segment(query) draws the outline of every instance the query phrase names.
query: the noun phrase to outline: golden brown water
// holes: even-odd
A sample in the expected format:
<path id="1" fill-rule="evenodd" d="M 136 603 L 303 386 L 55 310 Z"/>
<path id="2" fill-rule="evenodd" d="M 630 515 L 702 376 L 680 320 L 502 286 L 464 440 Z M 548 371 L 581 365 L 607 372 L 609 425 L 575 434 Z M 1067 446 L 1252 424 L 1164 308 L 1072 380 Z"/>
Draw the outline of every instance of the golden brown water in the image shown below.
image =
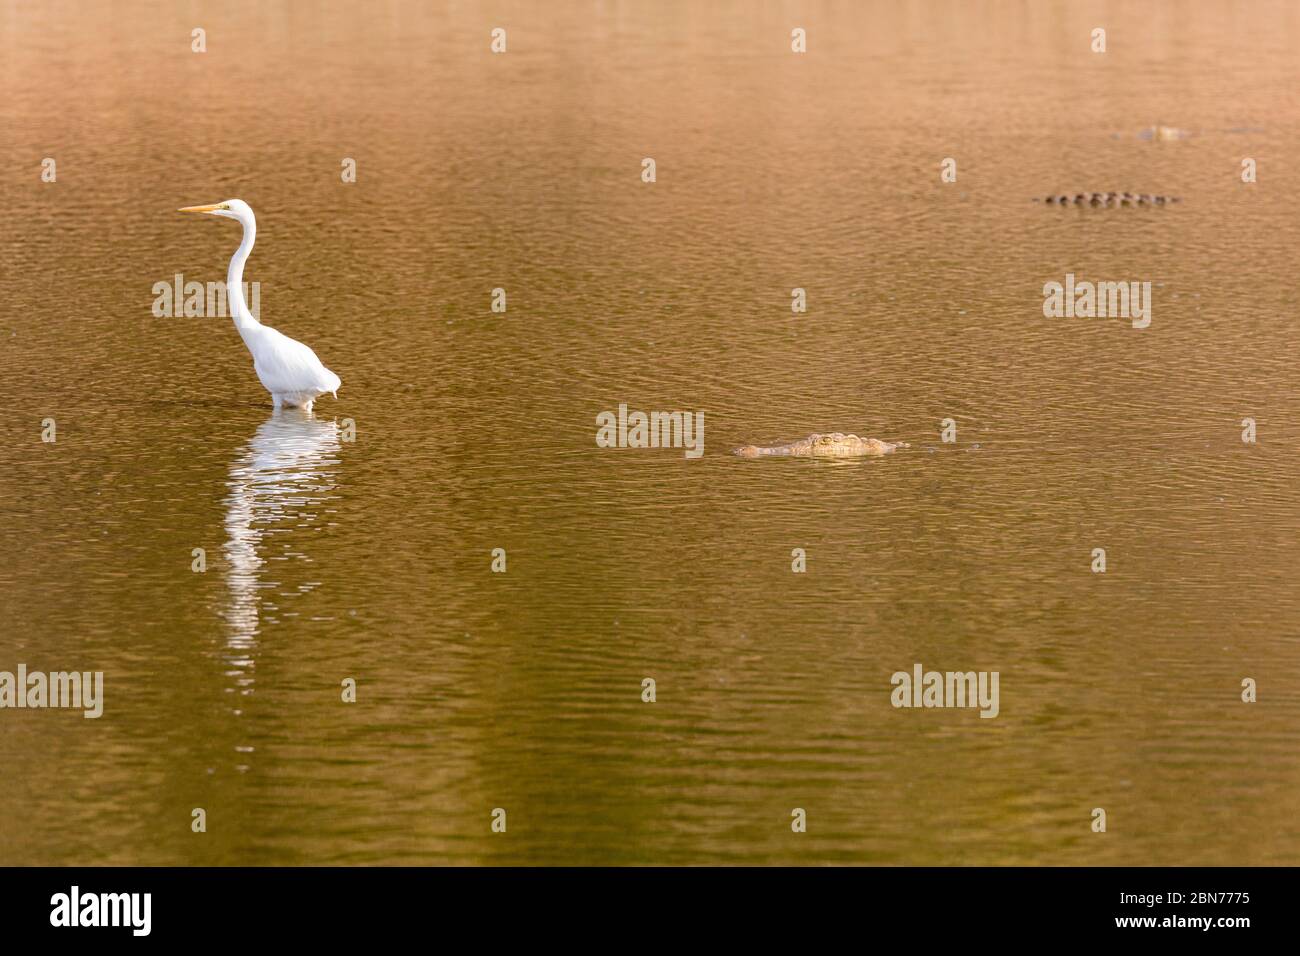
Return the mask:
<path id="1" fill-rule="evenodd" d="M 103 670 L 104 717 L 63 710 L 0 710 L 0 863 L 284 864 L 315 863 L 1297 863 L 1300 851 L 1295 320 L 1300 14 L 1293 4 L 502 4 L 231 4 L 197 15 L 188 4 L 34 4 L 0 3 L 0 257 L 0 670 Z M 244 278 L 261 283 L 262 320 L 310 344 L 344 382 L 337 401 L 275 416 L 229 319 L 153 317 L 154 282 L 222 280 L 240 228 L 174 210 L 238 196 L 257 210 L 260 231 Z M 619 406 L 706 412 L 706 454 L 595 447 L 595 416 Z M 1000 714 L 892 708 L 890 674 L 913 666 L 1000 672 Z M 1044 318 L 1041 286 L 1065 276 L 1153 282 L 1153 322 Z M 836 430 L 911 442 L 911 449 L 867 462 L 741 461 L 728 448 Z M 1183 196 L 1168 209 L 1057 209 L 1029 201 L 1060 190 L 1127 190 Z M 1138 136 L 1158 122 L 1196 134 L 1166 143 Z M 508 29 L 508 53 L 488 51 L 494 26 Z M 808 53 L 789 51 L 794 26 L 808 30 Z M 1240 701 L 1242 678 L 1258 680 L 1259 703 Z M 1094 26 L 1108 29 L 1106 54 L 1088 49 Z M 1259 182 L 1240 182 L 1244 157 L 1258 160 Z M 1242 418 L 1258 420 L 1258 443 L 1241 442 Z M 808 810 L 808 832 L 791 833 L 793 807 Z M 939 181 L 944 157 L 958 160 L 957 183 Z M 793 288 L 807 289 L 808 313 L 791 313 Z M 1089 571 L 1093 548 L 1107 549 L 1107 573 Z M 491 573 L 492 548 L 507 550 L 508 572 Z M 207 833 L 190 832 L 194 807 L 207 809 Z M 1091 832 L 1094 807 L 1108 811 L 1108 833 Z M 490 832 L 495 807 L 508 810 L 507 833 Z M 939 441 L 944 418 L 958 422 L 958 442 Z M 806 549 L 807 573 L 791 573 L 792 549 Z M 57 182 L 41 182 L 42 158 L 57 160 Z"/>

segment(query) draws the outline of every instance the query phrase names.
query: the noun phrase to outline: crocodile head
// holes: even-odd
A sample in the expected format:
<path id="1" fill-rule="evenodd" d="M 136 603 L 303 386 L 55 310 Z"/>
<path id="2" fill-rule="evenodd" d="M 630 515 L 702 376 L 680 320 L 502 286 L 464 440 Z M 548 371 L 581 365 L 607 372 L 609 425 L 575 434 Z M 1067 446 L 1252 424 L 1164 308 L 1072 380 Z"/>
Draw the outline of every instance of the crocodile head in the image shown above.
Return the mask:
<path id="1" fill-rule="evenodd" d="M 882 455 L 893 451 L 899 447 L 906 447 L 906 443 L 890 443 L 871 438 L 862 438 L 854 434 L 836 433 L 815 433 L 803 439 L 786 444 L 773 446 L 762 446 L 746 445 L 735 449 L 735 454 L 749 458 L 765 456 L 815 457 L 843 458 Z"/>

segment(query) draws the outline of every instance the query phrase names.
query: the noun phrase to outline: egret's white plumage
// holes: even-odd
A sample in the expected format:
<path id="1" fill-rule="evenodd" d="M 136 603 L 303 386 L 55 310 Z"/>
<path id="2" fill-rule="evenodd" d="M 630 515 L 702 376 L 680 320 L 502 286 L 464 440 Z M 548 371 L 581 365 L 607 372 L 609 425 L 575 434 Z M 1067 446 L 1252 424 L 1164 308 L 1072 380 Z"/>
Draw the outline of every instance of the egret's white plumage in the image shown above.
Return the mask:
<path id="1" fill-rule="evenodd" d="M 181 212 L 194 212 L 227 217 L 239 221 L 244 229 L 242 242 L 230 262 L 227 280 L 227 300 L 235 325 L 254 361 L 254 369 L 263 386 L 271 393 L 275 407 L 290 406 L 311 410 L 314 399 L 325 393 L 335 394 L 341 383 L 338 376 L 324 366 L 310 347 L 260 323 L 248 310 L 242 291 L 243 266 L 255 242 L 256 224 L 252 209 L 243 200 L 234 199 L 216 204 L 182 208 Z"/>

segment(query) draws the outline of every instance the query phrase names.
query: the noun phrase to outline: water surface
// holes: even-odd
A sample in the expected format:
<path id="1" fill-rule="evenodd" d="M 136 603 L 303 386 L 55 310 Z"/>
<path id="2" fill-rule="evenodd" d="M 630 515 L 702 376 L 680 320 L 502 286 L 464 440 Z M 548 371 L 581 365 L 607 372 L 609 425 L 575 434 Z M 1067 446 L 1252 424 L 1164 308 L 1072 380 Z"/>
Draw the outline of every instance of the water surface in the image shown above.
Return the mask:
<path id="1" fill-rule="evenodd" d="M 105 716 L 50 710 L 0 712 L 0 862 L 130 864 L 482 863 L 1295 864 L 1300 856 L 1300 672 L 1295 413 L 1297 204 L 1287 164 L 1297 154 L 1300 24 L 1292 4 L 504 4 L 229 4 L 197 14 L 186 4 L 96 5 L 0 4 L 0 383 L 0 670 L 103 670 Z M 244 278 L 260 282 L 262 320 L 311 344 L 343 381 L 338 401 L 276 416 L 228 319 L 154 317 L 154 282 L 222 279 L 239 227 L 174 211 L 238 196 L 256 209 L 260 231 Z M 1000 672 L 1001 714 L 891 708 L 890 675 L 914 665 Z M 595 447 L 595 415 L 619 406 L 706 412 L 706 454 Z M 1065 277 L 1153 282 L 1153 323 L 1043 318 L 1042 285 Z M 906 453 L 852 464 L 734 459 L 728 448 L 834 430 L 912 442 Z M 1182 195 L 1170 209 L 1054 210 L 1031 197 L 1085 188 Z M 1156 122 L 1195 133 L 1175 142 L 1140 138 Z M 492 27 L 508 28 L 508 53 L 488 52 Z M 789 52 L 791 27 L 808 30 L 808 54 Z M 1107 27 L 1108 53 L 1089 51 L 1089 31 Z M 1242 158 L 1258 160 L 1259 183 L 1240 182 Z M 1258 680 L 1259 703 L 1240 702 L 1242 678 Z M 808 833 L 790 832 L 793 807 L 808 810 Z M 957 158 L 958 182 L 940 182 L 939 162 Z M 1092 808 L 1107 809 L 1108 833 L 1091 833 Z M 489 832 L 495 807 L 508 810 L 507 834 Z M 40 182 L 42 158 L 57 159 L 57 183 Z M 1258 443 L 1240 441 L 1242 418 L 1258 421 Z M 807 290 L 808 313 L 791 313 L 793 288 Z M 1088 570 L 1095 547 L 1107 549 L 1106 574 Z M 190 832 L 194 807 L 207 809 L 207 833 Z M 492 549 L 506 549 L 508 572 L 491 573 Z M 939 441 L 944 418 L 958 422 L 958 442 Z M 657 160 L 657 182 L 641 182 L 642 158 Z"/>

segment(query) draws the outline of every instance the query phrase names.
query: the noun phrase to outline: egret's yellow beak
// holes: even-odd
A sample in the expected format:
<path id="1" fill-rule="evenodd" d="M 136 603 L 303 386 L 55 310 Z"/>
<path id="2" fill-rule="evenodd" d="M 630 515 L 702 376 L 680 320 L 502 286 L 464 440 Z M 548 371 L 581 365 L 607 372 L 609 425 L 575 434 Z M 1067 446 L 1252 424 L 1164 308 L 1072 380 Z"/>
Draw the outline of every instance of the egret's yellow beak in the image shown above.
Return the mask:
<path id="1" fill-rule="evenodd" d="M 211 213 L 216 211 L 229 209 L 228 204 L 224 203 L 203 205 L 180 208 L 178 211 L 182 212 L 199 213 Z"/>

